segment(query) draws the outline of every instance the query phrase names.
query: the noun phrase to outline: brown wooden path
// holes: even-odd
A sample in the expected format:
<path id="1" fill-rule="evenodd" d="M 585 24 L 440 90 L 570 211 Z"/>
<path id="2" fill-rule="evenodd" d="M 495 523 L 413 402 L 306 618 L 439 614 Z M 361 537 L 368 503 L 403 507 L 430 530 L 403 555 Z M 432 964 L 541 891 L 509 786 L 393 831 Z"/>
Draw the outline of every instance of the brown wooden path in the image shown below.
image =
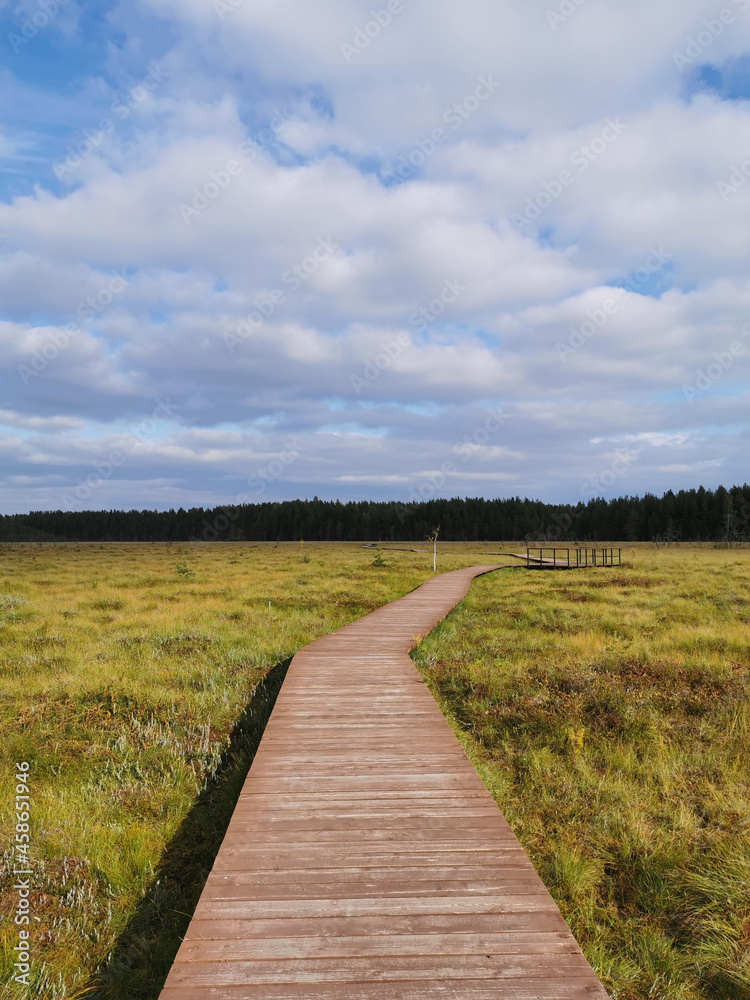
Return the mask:
<path id="1" fill-rule="evenodd" d="M 572 937 L 553 902 L 407 655 L 416 634 L 426 635 L 466 593 L 473 577 L 498 567 L 482 566 L 439 575 L 407 596 L 307 646 L 294 657 L 213 868 L 160 1000 L 423 1000 L 430 997 L 460 1000 L 607 1000 L 607 996 Z"/>

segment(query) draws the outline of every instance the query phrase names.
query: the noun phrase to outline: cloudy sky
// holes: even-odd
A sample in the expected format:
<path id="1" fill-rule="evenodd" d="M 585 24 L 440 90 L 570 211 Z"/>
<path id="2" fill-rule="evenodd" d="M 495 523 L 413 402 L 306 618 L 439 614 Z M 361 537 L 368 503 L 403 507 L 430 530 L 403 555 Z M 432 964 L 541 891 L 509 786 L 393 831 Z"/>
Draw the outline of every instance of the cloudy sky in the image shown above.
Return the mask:
<path id="1" fill-rule="evenodd" d="M 0 0 L 0 510 L 165 507 L 299 497 L 405 499 L 421 496 L 527 496 L 562 501 L 746 482 L 750 384 L 750 0 L 507 0 L 366 0 L 88 0 Z"/>

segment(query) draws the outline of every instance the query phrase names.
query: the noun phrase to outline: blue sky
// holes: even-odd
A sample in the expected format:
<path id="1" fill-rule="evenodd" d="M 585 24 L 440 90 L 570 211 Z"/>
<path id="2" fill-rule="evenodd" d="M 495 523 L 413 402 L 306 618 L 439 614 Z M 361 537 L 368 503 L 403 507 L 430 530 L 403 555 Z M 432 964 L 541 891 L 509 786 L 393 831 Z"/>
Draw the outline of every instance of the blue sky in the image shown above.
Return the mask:
<path id="1" fill-rule="evenodd" d="M 311 496 L 346 499 L 525 495 L 554 501 L 746 482 L 750 363 L 750 0 L 728 0 L 724 8 L 700 1 L 590 0 L 576 6 L 541 0 L 444 4 L 405 0 L 389 14 L 353 0 L 137 0 L 79 4 L 74 0 L 0 0 L 0 511 L 206 505 Z"/>

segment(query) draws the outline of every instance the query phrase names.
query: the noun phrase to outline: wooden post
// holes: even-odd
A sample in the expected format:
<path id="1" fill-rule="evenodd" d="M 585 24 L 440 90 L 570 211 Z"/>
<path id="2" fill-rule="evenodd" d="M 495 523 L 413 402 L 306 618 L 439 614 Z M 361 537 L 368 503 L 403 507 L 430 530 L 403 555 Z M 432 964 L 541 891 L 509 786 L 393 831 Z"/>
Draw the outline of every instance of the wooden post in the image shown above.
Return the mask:
<path id="1" fill-rule="evenodd" d="M 436 573 L 436 559 L 437 543 L 440 527 L 438 525 L 432 534 L 427 536 L 427 540 L 433 542 L 433 572 Z"/>

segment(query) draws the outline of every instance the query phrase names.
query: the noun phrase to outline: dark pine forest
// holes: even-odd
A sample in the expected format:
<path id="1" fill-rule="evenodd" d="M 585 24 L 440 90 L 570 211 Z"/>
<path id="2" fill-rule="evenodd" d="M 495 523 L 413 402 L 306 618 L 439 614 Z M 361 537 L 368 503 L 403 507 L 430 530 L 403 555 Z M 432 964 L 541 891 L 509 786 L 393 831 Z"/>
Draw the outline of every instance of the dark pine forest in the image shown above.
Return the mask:
<path id="1" fill-rule="evenodd" d="M 0 541 L 118 542 L 199 541 L 421 541 L 439 525 L 442 541 L 499 541 L 558 542 L 641 541 L 656 543 L 686 541 L 732 544 L 750 540 L 750 485 L 739 487 L 668 492 L 662 496 L 625 497 L 557 505 L 522 498 L 494 499 L 467 498 L 435 499 L 418 503 L 304 500 L 158 511 L 42 511 L 0 517 Z"/>

